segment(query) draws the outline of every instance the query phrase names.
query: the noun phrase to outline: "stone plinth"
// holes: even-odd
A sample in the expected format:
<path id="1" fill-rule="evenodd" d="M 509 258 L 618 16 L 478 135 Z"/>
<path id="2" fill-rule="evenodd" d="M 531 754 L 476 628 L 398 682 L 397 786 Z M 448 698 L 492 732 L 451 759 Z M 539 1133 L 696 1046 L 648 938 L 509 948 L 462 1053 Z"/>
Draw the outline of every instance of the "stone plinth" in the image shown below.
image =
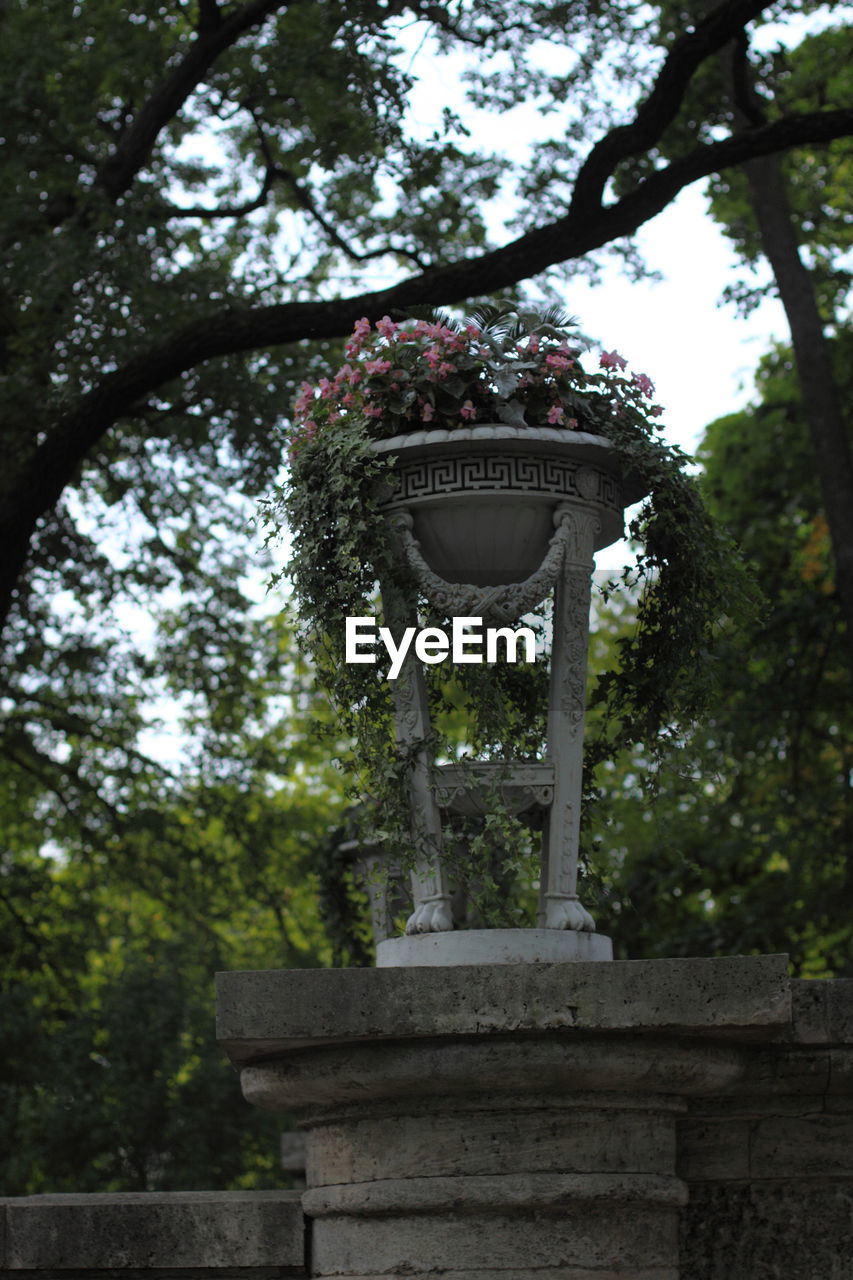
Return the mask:
<path id="1" fill-rule="evenodd" d="M 0 1276 L 12 1280 L 49 1280 L 89 1278 L 143 1280 L 279 1280 L 306 1275 L 303 1218 L 298 1193 L 275 1191 L 210 1191 L 200 1192 L 85 1194 L 43 1195 L 0 1200 Z"/>
<path id="2" fill-rule="evenodd" d="M 390 967 L 479 965 L 613 961 L 612 939 L 595 932 L 580 932 L 566 929 L 530 928 L 498 929 L 465 929 L 388 938 L 378 942 L 376 949 L 376 965 L 380 968 Z"/>
<path id="3" fill-rule="evenodd" d="M 584 1280 L 679 1280 L 679 1221 L 689 1196 L 679 1166 L 679 1131 L 703 1099 L 731 1094 L 744 1074 L 752 1047 L 781 1037 L 791 1024 L 791 998 L 784 956 L 742 959 L 434 967 L 223 974 L 218 976 L 219 1040 L 240 1069 L 243 1093 L 255 1105 L 296 1114 L 307 1135 L 307 1188 L 302 1205 L 311 1224 L 312 1275 L 376 1280 L 381 1276 L 445 1276 L 449 1280 L 555 1276 Z"/>
<path id="4" fill-rule="evenodd" d="M 853 1280 L 853 980 L 792 982 L 792 1019 L 784 1037 L 772 1044 L 750 1044 L 744 1047 L 744 1069 L 739 1079 L 721 1095 L 692 1099 L 679 1122 L 679 1171 L 690 1185 L 690 1201 L 683 1215 L 681 1238 L 682 1275 L 690 1280 L 801 1280 Z"/>

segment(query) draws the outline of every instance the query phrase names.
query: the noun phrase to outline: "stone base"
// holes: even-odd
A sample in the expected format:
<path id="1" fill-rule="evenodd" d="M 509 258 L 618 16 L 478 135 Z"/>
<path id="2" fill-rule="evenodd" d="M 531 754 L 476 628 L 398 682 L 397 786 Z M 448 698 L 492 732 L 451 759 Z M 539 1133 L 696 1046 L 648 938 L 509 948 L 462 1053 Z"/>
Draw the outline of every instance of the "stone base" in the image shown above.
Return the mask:
<path id="1" fill-rule="evenodd" d="M 482 1280 L 553 1276 L 575 1280 L 694 1280 L 679 1258 L 679 1225 L 688 1203 L 688 1184 L 679 1165 L 678 1134 L 694 1103 L 732 1091 L 747 1065 L 742 1046 L 776 1039 L 790 1024 L 791 998 L 784 956 L 727 960 L 585 963 L 404 964 L 376 969 L 219 974 L 219 1041 L 240 1068 L 244 1097 L 257 1106 L 294 1115 L 306 1132 L 307 1189 L 301 1202 L 310 1226 L 312 1277 Z M 460 933 L 397 940 L 427 955 L 476 935 Z M 559 942 L 607 946 L 607 939 L 542 930 Z"/>
<path id="2" fill-rule="evenodd" d="M 535 929 L 500 929 L 458 930 L 405 936 L 387 939 L 377 945 L 376 964 L 378 968 L 413 966 L 442 966 L 531 963 L 556 963 L 582 961 L 613 961 L 612 939 L 596 933 L 539 928 Z"/>

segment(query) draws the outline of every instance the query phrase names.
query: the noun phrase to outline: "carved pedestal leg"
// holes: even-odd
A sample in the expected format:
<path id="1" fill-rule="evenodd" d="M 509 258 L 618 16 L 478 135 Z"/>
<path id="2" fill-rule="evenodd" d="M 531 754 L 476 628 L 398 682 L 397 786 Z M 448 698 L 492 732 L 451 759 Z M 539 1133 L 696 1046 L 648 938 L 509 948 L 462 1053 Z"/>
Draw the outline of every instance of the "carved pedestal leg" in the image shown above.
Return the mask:
<path id="1" fill-rule="evenodd" d="M 555 767 L 554 797 L 543 836 L 543 861 L 540 897 L 540 923 L 550 928 L 594 931 L 594 920 L 576 898 L 583 757 L 583 745 L 591 573 L 594 566 L 593 549 L 600 522 L 593 511 L 560 507 L 555 514 L 555 522 L 569 525 L 562 575 L 555 590 L 554 629 L 548 723 L 548 754 Z"/>
<path id="2" fill-rule="evenodd" d="M 422 746 L 414 755 L 409 785 L 413 840 L 415 847 L 415 865 L 412 875 L 412 885 L 414 909 L 406 925 L 406 934 L 449 930 L 453 928 L 450 893 L 442 860 L 441 816 L 431 784 L 430 758 Z M 392 685 L 397 743 L 404 748 L 425 740 L 429 730 L 429 718 L 424 678 L 420 665 L 410 649 L 404 661 L 399 675 Z M 382 590 L 384 617 L 398 644 L 407 624 L 417 626 L 416 609 L 390 585 L 385 584 Z"/>

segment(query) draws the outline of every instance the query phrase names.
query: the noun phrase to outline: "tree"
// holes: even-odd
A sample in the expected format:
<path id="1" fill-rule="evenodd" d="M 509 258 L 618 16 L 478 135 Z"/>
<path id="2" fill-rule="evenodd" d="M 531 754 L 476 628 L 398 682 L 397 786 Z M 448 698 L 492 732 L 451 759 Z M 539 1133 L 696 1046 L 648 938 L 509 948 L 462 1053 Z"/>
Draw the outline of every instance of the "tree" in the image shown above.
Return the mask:
<path id="1" fill-rule="evenodd" d="M 772 270 L 773 286 L 786 312 L 836 564 L 836 585 L 843 605 L 848 635 L 853 639 L 853 460 L 839 391 L 835 381 L 827 334 L 844 312 L 851 277 L 842 264 L 851 240 L 845 215 L 845 176 L 851 157 L 850 139 L 838 139 L 824 152 L 796 147 L 786 154 L 757 156 L 710 178 L 711 209 L 733 241 L 742 260 L 753 268 L 763 256 Z M 791 50 L 780 44 L 771 54 L 754 54 L 745 28 L 703 68 L 691 87 L 692 113 L 677 119 L 662 147 L 663 155 L 679 155 L 687 136 L 713 136 L 714 128 L 741 129 L 760 126 L 791 113 L 850 98 L 851 28 L 838 25 L 808 36 Z M 755 301 L 756 291 L 742 285 L 727 290 L 747 308 Z M 662 6 L 663 20 L 675 25 L 683 19 L 682 7 Z M 691 10 L 700 17 L 709 6 L 695 3 Z"/>
<path id="2" fill-rule="evenodd" d="M 853 128 L 851 108 L 797 111 L 698 144 L 650 171 L 614 201 L 606 198 L 607 185 L 623 162 L 652 153 L 702 65 L 770 6 L 760 0 L 726 0 L 673 41 L 651 75 L 634 72 L 638 103 L 622 124 L 581 109 L 580 128 L 600 134 L 585 156 L 571 133 L 550 148 L 548 177 L 536 169 L 536 203 L 560 210 L 500 248 L 488 248 L 479 201 L 494 191 L 500 167 L 493 157 L 468 157 L 446 137 L 421 145 L 406 137 L 401 117 L 409 78 L 393 57 L 392 32 L 403 17 L 433 23 L 445 48 L 472 47 L 486 56 L 512 47 L 517 58 L 542 40 L 581 50 L 556 79 L 530 67 L 512 91 L 509 78 L 481 64 L 475 88 L 481 97 L 490 86 L 500 106 L 519 92 L 543 92 L 543 106 L 578 91 L 592 64 L 611 50 L 610 33 L 636 40 L 645 12 L 613 5 L 554 5 L 508 13 L 488 0 L 456 6 L 256 0 L 220 5 L 211 0 L 167 14 L 146 1 L 131 8 L 100 0 L 70 9 L 56 1 L 45 12 L 20 1 L 9 6 L 4 54 L 12 156 L 1 213 L 8 265 L 2 287 L 9 430 L 0 525 L 5 552 L 0 591 L 0 617 L 25 606 L 24 567 L 36 568 L 62 533 L 68 487 L 82 479 L 110 504 L 157 439 L 195 461 L 227 440 L 260 469 L 271 466 L 268 422 L 285 407 L 290 357 L 272 359 L 271 348 L 344 334 L 359 316 L 420 303 L 448 303 L 505 288 L 630 234 L 695 179 L 796 144 L 824 144 Z M 285 210 L 302 212 L 310 248 L 285 268 L 258 248 Z M 406 274 L 389 288 L 364 289 L 376 261 Z M 340 264 L 354 275 L 354 292 L 322 301 Z M 190 143 L 213 133 L 222 159 L 200 159 Z M 377 202 L 389 175 L 395 186 L 387 214 Z"/>
<path id="3" fill-rule="evenodd" d="M 853 833 L 851 674 L 822 493 L 811 462 L 809 433 L 791 350 L 780 347 L 763 361 L 758 374 L 759 401 L 744 412 L 710 424 L 701 449 L 706 499 L 748 556 L 764 596 L 763 616 L 747 630 L 732 628 L 719 657 L 718 688 L 706 719 L 653 764 L 648 748 L 600 780 L 610 800 L 610 825 L 597 833 L 612 867 L 603 910 L 622 950 L 630 955 L 788 953 L 799 976 L 849 976 L 853 969 L 853 933 L 846 908 L 853 892 L 848 851 Z M 853 336 L 847 327 L 833 343 L 833 364 L 845 405 L 850 403 Z M 652 804 L 643 796 L 641 782 L 657 770 L 657 791 Z"/>
<path id="4" fill-rule="evenodd" d="M 170 777 L 140 756 L 108 779 L 92 779 L 73 804 L 50 806 L 50 798 L 72 793 L 74 768 L 110 767 L 110 758 L 52 762 L 22 730 L 16 752 L 7 747 L 0 779 L 5 845 L 0 861 L 0 1032 L 9 1049 L 0 1076 L 0 1108 L 6 1140 L 0 1160 L 0 1185 L 5 1195 L 45 1191 L 164 1189 L 278 1184 L 276 1122 L 246 1111 L 236 1078 L 214 1043 L 213 975 L 218 969 L 323 966 L 333 958 L 318 915 L 318 851 L 342 812 L 347 780 L 328 762 L 336 741 L 318 731 L 330 716 L 303 669 L 294 671 L 289 689 L 280 687 L 279 649 L 289 647 L 286 627 L 268 622 L 256 630 L 256 656 L 275 654 L 274 678 L 265 689 L 259 673 L 247 689 L 211 691 L 203 647 L 183 652 L 181 688 L 192 689 L 203 671 L 212 707 L 196 707 L 195 730 L 206 737 L 199 763 L 185 758 L 180 774 Z"/>

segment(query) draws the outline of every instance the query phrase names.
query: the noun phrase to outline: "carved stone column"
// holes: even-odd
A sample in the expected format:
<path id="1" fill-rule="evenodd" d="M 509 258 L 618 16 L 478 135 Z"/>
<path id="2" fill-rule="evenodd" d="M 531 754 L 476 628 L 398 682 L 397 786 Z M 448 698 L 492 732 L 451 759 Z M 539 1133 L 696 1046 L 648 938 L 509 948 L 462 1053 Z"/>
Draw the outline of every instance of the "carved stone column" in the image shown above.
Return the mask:
<path id="1" fill-rule="evenodd" d="M 429 733 L 429 714 L 423 670 L 410 648 L 403 662 L 399 675 L 392 685 L 396 739 L 399 746 L 415 751 L 409 782 L 409 793 L 415 860 L 411 877 L 414 907 L 406 926 L 407 934 L 452 930 L 453 926 L 450 891 L 442 856 L 442 820 L 432 784 L 432 763 L 422 745 Z M 418 625 L 417 612 L 390 583 L 382 583 L 383 609 L 387 623 L 398 645 L 407 625 Z"/>
<path id="2" fill-rule="evenodd" d="M 255 1105 L 296 1115 L 307 1136 L 307 1187 L 302 1203 L 309 1224 L 312 1277 L 496 1280 L 679 1280 L 678 1225 L 688 1188 L 677 1172 L 677 1127 L 690 1099 L 723 1092 L 737 1082 L 745 1059 L 737 1040 L 775 1037 L 789 1021 L 790 1004 L 785 957 L 721 960 L 497 965 L 225 974 L 218 977 L 218 1035 L 240 1072 L 244 1095 Z"/>
<path id="3" fill-rule="evenodd" d="M 591 576 L 594 566 L 593 554 L 601 524 L 597 511 L 562 504 L 554 514 L 555 525 L 567 529 L 562 573 L 555 587 L 554 626 L 548 718 L 548 755 L 554 766 L 554 793 L 543 838 L 540 908 L 540 923 L 546 927 L 590 931 L 595 929 L 593 919 L 577 899 L 578 852 L 579 848 Z"/>

